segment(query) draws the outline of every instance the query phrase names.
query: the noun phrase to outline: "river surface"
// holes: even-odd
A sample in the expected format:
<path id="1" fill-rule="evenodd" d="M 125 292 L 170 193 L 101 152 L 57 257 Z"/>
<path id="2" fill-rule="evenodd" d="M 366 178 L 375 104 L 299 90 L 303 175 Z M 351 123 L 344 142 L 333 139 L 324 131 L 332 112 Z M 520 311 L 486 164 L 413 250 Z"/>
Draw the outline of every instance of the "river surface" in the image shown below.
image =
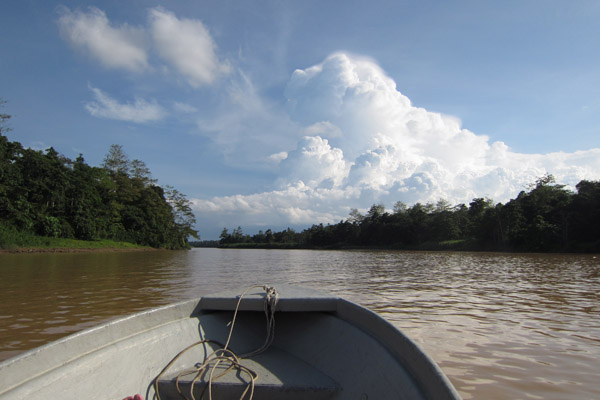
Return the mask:
<path id="1" fill-rule="evenodd" d="M 393 323 L 421 346 L 442 368 L 464 399 L 587 399 L 600 398 L 600 257 L 589 255 L 527 255 L 505 254 L 369 251 L 239 250 L 195 249 L 191 251 L 177 251 L 52 254 L 0 254 L 0 360 L 115 317 L 224 289 L 244 288 L 256 283 L 288 283 L 308 286 L 338 294 L 372 309 Z"/>

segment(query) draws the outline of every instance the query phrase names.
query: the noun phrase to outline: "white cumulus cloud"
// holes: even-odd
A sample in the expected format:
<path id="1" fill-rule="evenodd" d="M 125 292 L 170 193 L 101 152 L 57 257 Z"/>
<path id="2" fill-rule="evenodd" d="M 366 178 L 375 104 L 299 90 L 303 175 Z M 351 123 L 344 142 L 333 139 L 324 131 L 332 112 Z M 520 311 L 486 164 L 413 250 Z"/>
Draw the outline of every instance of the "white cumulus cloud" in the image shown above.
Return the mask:
<path id="1" fill-rule="evenodd" d="M 93 93 L 96 101 L 88 102 L 85 107 L 92 116 L 138 123 L 143 123 L 161 120 L 167 116 L 165 109 L 154 101 L 147 101 L 138 97 L 131 103 L 120 103 L 116 100 L 97 88 L 89 87 Z"/>
<path id="2" fill-rule="evenodd" d="M 296 147 L 284 147 L 270 153 L 276 155 L 270 161 L 281 160 L 277 190 L 246 196 L 236 196 L 197 201 L 195 209 L 201 222 L 208 214 L 223 216 L 222 226 L 242 224 L 284 226 L 288 223 L 303 223 L 336 222 L 346 217 L 351 208 L 366 209 L 376 202 L 382 202 L 389 207 L 397 200 L 410 204 L 417 202 L 436 202 L 441 198 L 455 204 L 486 196 L 498 201 L 507 201 L 544 174 L 553 174 L 558 182 L 573 186 L 583 179 L 597 179 L 600 175 L 600 148 L 571 153 L 527 154 L 513 152 L 504 142 L 490 142 L 489 138 L 463 128 L 459 119 L 414 106 L 409 99 L 397 90 L 395 82 L 372 60 L 336 52 L 319 64 L 293 73 L 286 90 L 288 116 L 298 128 L 297 132 L 289 131 L 288 135 L 300 135 Z"/>
<path id="3" fill-rule="evenodd" d="M 346 198 L 356 195 L 348 190 L 324 188 L 311 188 L 300 181 L 289 185 L 283 189 L 243 196 L 239 195 L 217 197 L 210 199 L 196 199 L 192 200 L 193 208 L 205 224 L 215 226 L 230 227 L 234 225 L 266 227 L 293 225 L 305 225 L 317 222 L 328 223 L 338 222 L 347 215 L 350 209 L 340 208 L 339 204 Z"/>
<path id="4" fill-rule="evenodd" d="M 119 26 L 111 25 L 105 13 L 97 8 L 91 6 L 88 12 L 72 11 L 65 7 L 61 7 L 58 23 L 62 37 L 76 48 L 83 50 L 106 67 L 127 70 L 135 72 L 140 72 L 148 67 L 148 60 L 143 29 L 131 26 L 125 23 Z"/>
<path id="5" fill-rule="evenodd" d="M 346 173 L 346 164 L 341 150 L 330 146 L 327 140 L 317 136 L 310 137 L 306 136 L 300 141 L 296 149 L 288 153 L 287 157 L 282 161 L 281 165 L 284 172 L 285 181 L 301 181 L 311 187 L 318 187 L 324 183 L 328 186 L 340 185 Z"/>
<path id="6" fill-rule="evenodd" d="M 200 20 L 194 19 L 180 19 L 172 13 L 162 8 L 155 8 L 149 11 L 151 31 L 155 47 L 159 55 L 194 87 L 212 83 L 220 75 L 230 72 L 230 66 L 226 63 L 219 60 L 215 51 L 216 46 L 208 30 Z"/>

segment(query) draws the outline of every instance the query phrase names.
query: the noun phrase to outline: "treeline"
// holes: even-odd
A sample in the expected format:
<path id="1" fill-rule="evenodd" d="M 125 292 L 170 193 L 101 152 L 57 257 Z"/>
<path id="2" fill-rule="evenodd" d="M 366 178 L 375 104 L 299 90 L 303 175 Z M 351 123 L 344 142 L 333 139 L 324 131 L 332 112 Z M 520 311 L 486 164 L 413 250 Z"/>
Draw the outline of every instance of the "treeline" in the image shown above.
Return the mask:
<path id="1" fill-rule="evenodd" d="M 556 183 L 552 175 L 546 175 L 538 180 L 515 198 L 504 204 L 483 198 L 475 198 L 469 205 L 461 204 L 453 206 L 446 201 L 408 206 L 401 202 L 396 203 L 392 212 L 387 212 L 382 204 L 374 204 L 364 216 L 356 210 L 352 210 L 348 219 L 332 225 L 315 225 L 301 232 L 289 229 L 280 232 L 262 231 L 255 235 L 244 235 L 240 226 L 231 232 L 225 229 L 221 232 L 219 244 L 223 247 L 319 248 L 378 247 L 405 249 L 441 249 L 540 252 L 600 252 L 600 181 L 583 180 L 577 184 L 575 193 Z"/>
<path id="2" fill-rule="evenodd" d="M 189 248 L 188 237 L 198 235 L 194 229 L 195 219 L 188 200 L 174 188 L 157 186 L 144 162 L 138 160 L 130 161 L 119 145 L 112 145 L 101 167 L 94 167 L 87 164 L 81 154 L 74 161 L 59 154 L 52 147 L 42 152 L 24 147 L 19 142 L 10 142 L 0 131 L 0 231 L 0 239 L 8 240 L 11 235 L 24 232 L 42 236 L 94 240 L 105 239 L 171 249 Z"/>

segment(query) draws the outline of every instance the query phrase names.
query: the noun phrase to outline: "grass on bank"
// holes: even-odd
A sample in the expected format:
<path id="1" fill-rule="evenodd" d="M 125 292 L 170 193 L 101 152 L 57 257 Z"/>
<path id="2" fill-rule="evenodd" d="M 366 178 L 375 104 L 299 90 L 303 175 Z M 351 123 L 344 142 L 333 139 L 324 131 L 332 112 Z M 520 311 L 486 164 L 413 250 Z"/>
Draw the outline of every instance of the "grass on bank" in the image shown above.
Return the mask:
<path id="1" fill-rule="evenodd" d="M 63 238 L 38 236 L 27 232 L 21 232 L 13 228 L 0 225 L 0 249 L 11 251 L 15 251 L 21 249 L 91 249 L 127 249 L 150 248 L 147 246 L 143 246 L 127 242 L 119 242 L 108 240 L 89 241 Z"/>

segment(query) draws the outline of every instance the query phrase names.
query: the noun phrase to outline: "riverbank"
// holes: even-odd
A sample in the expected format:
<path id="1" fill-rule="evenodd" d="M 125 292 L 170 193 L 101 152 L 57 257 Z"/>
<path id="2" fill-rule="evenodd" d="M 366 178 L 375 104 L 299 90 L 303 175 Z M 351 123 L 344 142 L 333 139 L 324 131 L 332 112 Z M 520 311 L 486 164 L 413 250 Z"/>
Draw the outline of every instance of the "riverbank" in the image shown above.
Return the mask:
<path id="1" fill-rule="evenodd" d="M 160 249 L 149 247 L 108 247 L 86 248 L 80 248 L 58 247 L 53 248 L 35 247 L 26 247 L 22 248 L 4 249 L 0 248 L 0 254 L 12 254 L 45 253 L 81 253 L 104 252 L 136 252 L 159 251 Z"/>
<path id="2" fill-rule="evenodd" d="M 90 241 L 60 238 L 38 236 L 29 234 L 24 236 L 23 234 L 17 237 L 13 236 L 5 240 L 0 241 L 0 254 L 11 253 L 65 253 L 88 252 L 111 252 L 134 251 L 153 251 L 158 249 L 147 246 L 143 246 L 127 242 L 120 242 L 109 240 L 104 240 Z"/>

